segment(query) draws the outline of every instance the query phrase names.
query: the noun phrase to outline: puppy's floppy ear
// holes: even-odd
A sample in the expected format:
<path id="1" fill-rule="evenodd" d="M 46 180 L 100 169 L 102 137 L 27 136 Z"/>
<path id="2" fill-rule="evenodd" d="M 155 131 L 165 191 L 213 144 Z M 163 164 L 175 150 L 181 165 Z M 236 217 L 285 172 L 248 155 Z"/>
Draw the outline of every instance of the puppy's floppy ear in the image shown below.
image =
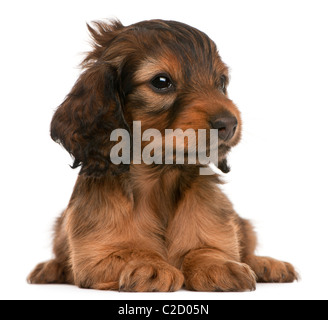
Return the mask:
<path id="1" fill-rule="evenodd" d="M 110 152 L 115 143 L 110 141 L 111 132 L 117 128 L 128 129 L 123 114 L 122 105 L 122 100 L 119 93 L 119 84 L 117 71 L 107 63 L 98 60 L 88 67 L 80 77 L 65 100 L 58 108 L 53 117 L 51 125 L 51 136 L 53 140 L 63 145 L 66 150 L 75 158 L 73 168 L 82 166 L 80 173 L 89 176 L 99 177 L 110 171 L 114 174 L 119 174 L 129 169 L 127 165 L 115 165 L 110 162 Z"/>

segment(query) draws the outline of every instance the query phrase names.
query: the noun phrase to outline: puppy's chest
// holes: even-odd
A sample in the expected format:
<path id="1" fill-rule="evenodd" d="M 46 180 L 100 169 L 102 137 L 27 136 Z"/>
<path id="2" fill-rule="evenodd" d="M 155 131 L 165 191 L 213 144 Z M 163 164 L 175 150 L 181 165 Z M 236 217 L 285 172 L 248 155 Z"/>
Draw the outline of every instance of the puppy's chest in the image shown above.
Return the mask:
<path id="1" fill-rule="evenodd" d="M 167 226 L 169 220 L 173 217 L 182 198 L 185 191 L 183 187 L 180 183 L 180 179 L 176 176 L 168 175 L 153 180 L 143 184 L 139 184 L 138 189 L 134 194 L 134 198 L 136 209 L 139 211 L 148 211 L 155 215 L 159 220 L 163 227 Z"/>

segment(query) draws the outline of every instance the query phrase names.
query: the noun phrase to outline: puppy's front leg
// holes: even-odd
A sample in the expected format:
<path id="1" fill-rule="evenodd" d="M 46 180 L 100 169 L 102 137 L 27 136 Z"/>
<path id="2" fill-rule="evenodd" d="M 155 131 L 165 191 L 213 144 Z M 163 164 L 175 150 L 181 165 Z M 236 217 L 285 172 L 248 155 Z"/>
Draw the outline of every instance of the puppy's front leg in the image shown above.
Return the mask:
<path id="1" fill-rule="evenodd" d="M 83 288 L 88 288 L 102 290 L 115 290 L 131 292 L 154 292 L 159 291 L 166 292 L 179 290 L 182 286 L 184 280 L 181 272 L 169 264 L 159 255 L 151 251 L 139 249 L 127 249 L 112 248 L 108 247 L 106 256 L 100 255 L 91 257 L 85 255 L 85 262 L 79 265 L 75 263 L 73 268 L 74 272 L 76 285 Z"/>
<path id="2" fill-rule="evenodd" d="M 92 185 L 93 189 L 83 190 L 83 196 L 74 195 L 65 215 L 64 227 L 68 235 L 71 268 L 76 285 L 85 288 L 142 292 L 147 291 L 176 291 L 182 287 L 184 278 L 180 271 L 166 262 L 167 256 L 163 238 L 158 235 L 160 228 L 152 213 L 146 210 L 140 213 L 133 205 L 133 201 L 118 188 L 113 192 L 107 191 L 104 186 L 100 188 L 94 188 L 95 180 Z"/>
<path id="3" fill-rule="evenodd" d="M 176 212 L 169 226 L 167 233 L 168 243 L 169 260 L 172 264 L 181 269 L 184 275 L 186 288 L 190 290 L 203 291 L 239 291 L 254 290 L 256 285 L 256 278 L 255 274 L 247 264 L 241 262 L 238 232 L 238 227 L 236 223 L 236 215 L 229 200 L 226 197 L 218 188 L 204 177 L 200 177 L 194 185 L 185 195 Z"/>
<path id="4" fill-rule="evenodd" d="M 132 292 L 151 292 L 160 291 L 165 292 L 178 290 L 183 286 L 184 277 L 180 271 L 166 262 L 163 256 L 151 248 L 155 240 L 149 240 L 149 250 L 141 242 L 130 239 L 130 242 L 124 242 L 111 244 L 105 243 L 104 239 L 94 239 L 90 238 L 85 242 L 73 242 L 72 249 L 72 268 L 76 285 L 83 288 L 87 288 L 103 290 L 116 290 Z"/>
<path id="5" fill-rule="evenodd" d="M 256 278 L 254 273 L 248 265 L 232 259 L 218 249 L 202 248 L 190 251 L 185 257 L 182 265 L 182 269 L 185 277 L 185 284 L 187 289 L 198 291 L 209 291 L 226 292 L 255 290 L 256 286 Z"/>

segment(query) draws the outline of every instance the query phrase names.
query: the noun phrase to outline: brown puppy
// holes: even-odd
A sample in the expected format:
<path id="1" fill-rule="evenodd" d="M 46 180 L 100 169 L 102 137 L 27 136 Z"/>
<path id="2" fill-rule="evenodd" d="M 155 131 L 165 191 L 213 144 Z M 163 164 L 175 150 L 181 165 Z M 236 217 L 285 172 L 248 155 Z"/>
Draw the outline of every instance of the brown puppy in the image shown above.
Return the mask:
<path id="1" fill-rule="evenodd" d="M 142 132 L 153 127 L 164 134 L 165 129 L 217 129 L 219 137 L 219 166 L 222 171 L 229 172 L 225 155 L 240 141 L 242 125 L 239 111 L 227 95 L 228 70 L 218 54 L 216 46 L 205 34 L 194 28 L 178 22 L 156 20 L 142 22 L 125 28 L 120 22 L 96 23 L 94 28 L 88 26 L 94 40 L 94 48 L 83 62 L 84 71 L 70 93 L 54 115 L 51 126 L 51 135 L 54 140 L 62 144 L 75 159 L 73 167 L 82 167 L 68 206 L 56 223 L 54 243 L 54 259 L 38 265 L 28 278 L 30 283 L 69 283 L 85 288 L 130 291 L 178 291 L 184 284 L 186 289 L 204 291 L 235 291 L 254 290 L 257 282 L 292 282 L 298 278 L 292 265 L 269 258 L 255 256 L 256 237 L 249 222 L 240 218 L 235 212 L 231 203 L 218 187 L 219 179 L 218 175 L 204 176 L 199 174 L 200 163 L 180 165 L 113 164 L 109 155 L 115 143 L 109 139 L 112 131 L 119 128 L 127 130 L 132 134 L 133 121 L 141 121 Z"/>

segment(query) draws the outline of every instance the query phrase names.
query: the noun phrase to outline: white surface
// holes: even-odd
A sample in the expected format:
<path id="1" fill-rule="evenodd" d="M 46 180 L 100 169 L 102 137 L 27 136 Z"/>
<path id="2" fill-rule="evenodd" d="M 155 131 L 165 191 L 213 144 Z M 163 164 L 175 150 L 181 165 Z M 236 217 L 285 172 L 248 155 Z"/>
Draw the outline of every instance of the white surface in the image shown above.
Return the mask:
<path id="1" fill-rule="evenodd" d="M 1 57 L 0 62 L 1 99 L 0 118 L 1 156 L 0 247 L 0 299 L 270 299 L 327 299 L 327 239 L 328 211 L 327 198 L 328 164 L 327 131 L 328 103 L 327 92 L 328 82 L 327 1 L 180 1 L 51 1 L 1 1 L 0 8 Z M 303 277 L 301 282 L 287 285 L 258 285 L 258 291 L 250 293 L 199 293 L 182 291 L 170 294 L 131 294 L 82 290 L 69 286 L 32 286 L 25 283 L 25 278 L 36 264 L 51 257 L 51 229 L 54 220 L 67 204 L 78 172 L 70 169 L 71 160 L 68 154 L 49 138 L 49 126 L 53 112 L 71 88 L 80 72 L 77 67 L 89 45 L 85 22 L 116 16 L 126 25 L 145 19 L 160 18 L 178 20 L 195 26 L 207 33 L 217 44 L 222 58 L 231 68 L 230 96 L 242 111 L 245 129 L 243 141 L 231 155 L 232 172 L 225 178 L 229 183 L 224 187 L 241 216 L 254 220 L 260 239 L 259 254 L 268 255 L 292 262 Z"/>

